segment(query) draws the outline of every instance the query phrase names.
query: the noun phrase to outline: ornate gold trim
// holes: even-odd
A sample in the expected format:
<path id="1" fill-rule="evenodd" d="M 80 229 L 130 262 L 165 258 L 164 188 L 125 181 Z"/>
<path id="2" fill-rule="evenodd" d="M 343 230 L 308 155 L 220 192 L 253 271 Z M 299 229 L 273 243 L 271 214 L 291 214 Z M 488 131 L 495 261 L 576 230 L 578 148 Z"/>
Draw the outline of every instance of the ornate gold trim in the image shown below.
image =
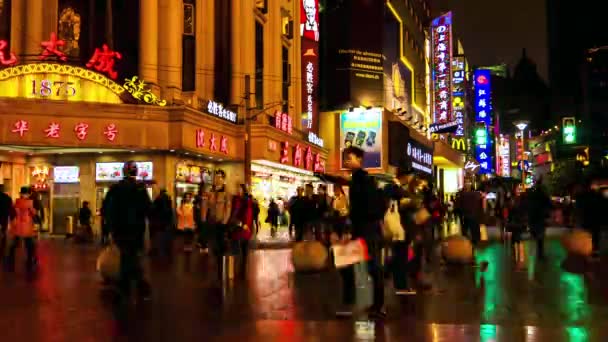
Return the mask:
<path id="1" fill-rule="evenodd" d="M 136 99 L 144 102 L 148 104 L 152 104 L 160 106 L 166 106 L 167 102 L 157 97 L 146 85 L 145 81 L 138 78 L 138 76 L 134 76 L 130 79 L 126 78 L 123 86 L 126 91 L 130 93 L 132 97 Z"/>

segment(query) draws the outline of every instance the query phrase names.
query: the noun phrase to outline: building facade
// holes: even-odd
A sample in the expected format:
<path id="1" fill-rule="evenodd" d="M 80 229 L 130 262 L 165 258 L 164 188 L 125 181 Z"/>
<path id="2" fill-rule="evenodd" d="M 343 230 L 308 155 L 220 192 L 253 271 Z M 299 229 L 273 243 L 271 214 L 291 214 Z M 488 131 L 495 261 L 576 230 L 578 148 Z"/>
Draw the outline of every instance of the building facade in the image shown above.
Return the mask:
<path id="1" fill-rule="evenodd" d="M 210 183 L 215 171 L 221 169 L 227 174 L 226 183 L 231 190 L 244 181 L 245 120 L 250 117 L 251 129 L 250 139 L 254 192 L 262 201 L 272 196 L 287 196 L 295 191 L 296 186 L 312 178 L 313 170 L 321 171 L 328 155 L 319 137 L 303 125 L 301 59 L 300 25 L 293 25 L 306 16 L 305 1 L 147 0 L 136 1 L 2 0 L 0 6 L 0 180 L 9 194 L 16 196 L 21 185 L 32 185 L 41 192 L 48 215 L 44 227 L 58 233 L 66 231 L 65 218 L 74 214 L 83 201 L 88 201 L 98 210 L 109 185 L 121 178 L 121 164 L 132 159 L 140 163 L 140 179 L 149 183 L 151 196 L 160 188 L 165 188 L 177 199 L 187 191 L 195 192 L 201 182 Z M 297 151 L 302 151 L 302 161 L 293 161 Z"/>

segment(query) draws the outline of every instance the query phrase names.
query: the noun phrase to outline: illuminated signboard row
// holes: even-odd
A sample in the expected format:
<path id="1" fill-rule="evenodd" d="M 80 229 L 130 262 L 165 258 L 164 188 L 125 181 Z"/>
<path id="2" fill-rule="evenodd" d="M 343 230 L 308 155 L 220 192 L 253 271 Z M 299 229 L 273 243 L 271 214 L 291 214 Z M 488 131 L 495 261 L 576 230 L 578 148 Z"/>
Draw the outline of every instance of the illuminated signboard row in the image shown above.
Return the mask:
<path id="1" fill-rule="evenodd" d="M 105 162 L 103 163 L 96 163 L 96 181 L 102 182 L 111 181 L 119 181 L 124 178 L 123 171 L 124 162 Z M 149 181 L 153 179 L 153 163 L 148 161 L 149 162 L 136 162 L 137 168 L 137 175 L 136 177 L 138 180 Z"/>
<path id="2" fill-rule="evenodd" d="M 447 122 L 452 121 L 451 109 L 452 105 L 451 96 L 451 68 L 452 46 L 452 14 L 449 12 L 433 20 L 431 27 L 432 36 L 433 66 L 434 100 L 434 122 Z"/>
<path id="3" fill-rule="evenodd" d="M 325 161 L 321 157 L 320 153 L 313 153 L 310 146 L 303 147 L 300 143 L 293 146 L 292 158 L 293 166 L 294 166 L 306 169 L 311 169 L 315 172 L 325 172 Z M 280 163 L 284 164 L 288 164 L 290 157 L 290 146 L 288 142 L 284 141 L 285 142 L 281 142 Z"/>

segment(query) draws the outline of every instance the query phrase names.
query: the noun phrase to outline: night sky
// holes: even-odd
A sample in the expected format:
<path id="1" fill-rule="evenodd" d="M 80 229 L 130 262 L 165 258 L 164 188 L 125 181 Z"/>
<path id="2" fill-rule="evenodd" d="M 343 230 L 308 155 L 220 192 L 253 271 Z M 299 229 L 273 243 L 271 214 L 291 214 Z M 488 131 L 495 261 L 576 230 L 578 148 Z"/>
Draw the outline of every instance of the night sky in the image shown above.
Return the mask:
<path id="1" fill-rule="evenodd" d="M 526 48 L 528 56 L 537 64 L 539 73 L 544 80 L 548 80 L 547 26 L 546 21 L 546 0 L 522 0 L 500 1 L 476 0 L 435 0 L 437 13 L 450 9 L 454 12 L 454 31 L 461 38 L 466 56 L 472 65 L 489 65 L 501 63 L 507 63 L 512 71 L 521 56 L 522 48 Z"/>

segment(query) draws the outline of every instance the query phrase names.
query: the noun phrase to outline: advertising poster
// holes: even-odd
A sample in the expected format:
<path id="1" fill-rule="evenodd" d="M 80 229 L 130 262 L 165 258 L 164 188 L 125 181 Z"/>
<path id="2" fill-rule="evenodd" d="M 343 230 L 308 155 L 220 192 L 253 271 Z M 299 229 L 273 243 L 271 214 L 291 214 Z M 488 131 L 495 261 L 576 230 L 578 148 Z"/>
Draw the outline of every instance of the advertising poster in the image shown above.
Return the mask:
<path id="1" fill-rule="evenodd" d="M 96 163 L 96 181 L 103 182 L 107 181 L 110 182 L 116 182 L 121 180 L 124 178 L 123 174 L 123 170 L 124 162 L 106 162 L 104 163 Z M 153 179 L 153 166 L 152 162 L 136 162 L 138 170 L 137 180 L 149 181 Z"/>
<path id="2" fill-rule="evenodd" d="M 53 168 L 54 182 L 58 184 L 64 184 L 79 183 L 79 166 L 57 166 Z"/>
<path id="3" fill-rule="evenodd" d="M 340 118 L 340 150 L 343 151 L 346 147 L 355 146 L 362 149 L 365 153 L 363 163 L 363 168 L 378 168 L 382 167 L 382 115 L 383 113 L 381 108 L 361 109 L 341 113 Z M 343 156 L 341 162 L 341 167 L 345 168 Z"/>
<path id="4" fill-rule="evenodd" d="M 392 110 L 400 109 L 412 113 L 411 109 L 412 97 L 411 91 L 412 89 L 412 73 L 401 60 L 399 39 L 401 38 L 400 25 L 396 18 L 389 11 L 385 16 L 385 29 L 384 31 L 383 50 L 385 58 L 383 63 L 384 83 L 384 104 L 385 108 Z"/>
<path id="5" fill-rule="evenodd" d="M 304 131 L 318 133 L 319 127 L 318 95 L 319 73 L 319 40 L 320 36 L 319 23 L 319 11 L 318 0 L 301 0 L 300 21 L 301 51 L 302 51 L 301 62 L 302 92 L 302 127 Z"/>

